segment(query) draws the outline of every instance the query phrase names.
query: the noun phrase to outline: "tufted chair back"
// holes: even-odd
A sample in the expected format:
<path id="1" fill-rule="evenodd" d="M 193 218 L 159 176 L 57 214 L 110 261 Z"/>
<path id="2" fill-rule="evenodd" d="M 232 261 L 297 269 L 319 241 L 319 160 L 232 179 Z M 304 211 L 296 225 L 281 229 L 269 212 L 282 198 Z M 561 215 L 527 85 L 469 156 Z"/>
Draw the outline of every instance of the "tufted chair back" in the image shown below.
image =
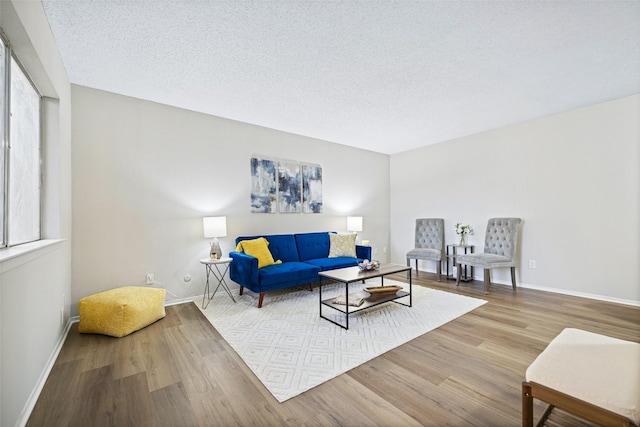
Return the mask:
<path id="1" fill-rule="evenodd" d="M 517 247 L 519 230 L 521 218 L 491 218 L 488 221 L 485 237 L 484 253 L 506 256 L 515 262 L 517 254 Z"/>
<path id="2" fill-rule="evenodd" d="M 444 254 L 444 219 L 436 218 L 424 218 L 420 219 L 416 219 L 415 236 L 415 248 L 423 248 L 436 249 L 442 251 Z"/>

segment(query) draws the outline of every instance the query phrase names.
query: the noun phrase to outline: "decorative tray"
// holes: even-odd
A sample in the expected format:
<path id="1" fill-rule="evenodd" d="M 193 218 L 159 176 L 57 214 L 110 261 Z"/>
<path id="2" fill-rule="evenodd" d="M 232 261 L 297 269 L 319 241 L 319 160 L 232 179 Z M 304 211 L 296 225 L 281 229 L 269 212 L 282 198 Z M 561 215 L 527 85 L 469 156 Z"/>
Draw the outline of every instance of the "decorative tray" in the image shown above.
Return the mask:
<path id="1" fill-rule="evenodd" d="M 366 271 L 377 270 L 380 266 L 380 262 L 376 260 L 368 261 L 370 260 L 364 260 L 364 261 L 357 264 L 360 270 L 362 271 Z"/>
<path id="2" fill-rule="evenodd" d="M 376 295 L 395 294 L 397 291 L 402 290 L 402 286 L 393 285 L 391 286 L 385 286 L 365 287 L 364 290 L 368 292 L 373 296 Z"/>

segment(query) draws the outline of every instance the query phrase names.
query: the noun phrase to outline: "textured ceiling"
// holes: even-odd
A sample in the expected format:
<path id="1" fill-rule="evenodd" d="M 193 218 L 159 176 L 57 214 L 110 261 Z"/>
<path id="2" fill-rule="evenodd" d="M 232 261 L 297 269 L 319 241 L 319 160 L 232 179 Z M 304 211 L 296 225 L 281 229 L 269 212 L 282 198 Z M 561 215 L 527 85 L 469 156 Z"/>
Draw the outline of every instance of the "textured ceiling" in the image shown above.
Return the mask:
<path id="1" fill-rule="evenodd" d="M 43 5 L 71 82 L 78 84 L 347 145 L 391 154 L 539 117 L 640 93 L 640 1 L 281 1 L 188 1 L 44 0 Z"/>

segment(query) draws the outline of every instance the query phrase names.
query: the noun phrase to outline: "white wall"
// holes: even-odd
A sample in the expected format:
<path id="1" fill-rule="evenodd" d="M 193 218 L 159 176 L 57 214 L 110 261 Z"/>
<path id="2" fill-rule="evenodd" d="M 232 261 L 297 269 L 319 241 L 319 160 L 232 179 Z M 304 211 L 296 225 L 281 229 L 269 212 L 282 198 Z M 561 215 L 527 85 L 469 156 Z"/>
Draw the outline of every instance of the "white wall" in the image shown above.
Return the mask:
<path id="1" fill-rule="evenodd" d="M 621 99 L 539 119 L 391 156 L 391 258 L 392 262 L 405 263 L 405 252 L 413 245 L 415 219 L 422 217 L 445 217 L 446 243 L 457 241 L 453 228 L 456 222 L 470 223 L 476 231 L 469 241 L 482 252 L 487 219 L 491 217 L 514 216 L 523 219 L 517 278 L 521 285 L 636 304 L 640 302 L 639 260 L 640 256 L 640 94 Z M 494 273 L 494 280 L 509 284 L 508 268 Z M 528 260 L 536 260 L 537 269 L 528 269 Z M 419 268 L 434 271 L 434 266 L 425 262 Z M 478 279 L 482 280 L 482 269 L 474 273 Z"/>
<path id="2" fill-rule="evenodd" d="M 234 238 L 243 235 L 335 230 L 346 231 L 346 215 L 363 215 L 365 226 L 358 239 L 369 239 L 379 250 L 378 258 L 384 260 L 383 248 L 388 245 L 389 215 L 389 156 L 114 94 L 72 84 L 73 114 L 73 303 L 90 294 L 124 285 L 144 285 L 146 273 L 154 273 L 156 281 L 166 288 L 168 301 L 176 301 L 202 294 L 204 287 L 204 268 L 198 260 L 209 255 L 209 242 L 203 238 L 202 216 L 227 215 L 228 238 L 220 239 L 224 254 L 235 248 Z M 250 159 L 253 154 L 320 164 L 323 169 L 323 194 L 324 212 L 320 214 L 250 214 Z M 188 284 L 182 279 L 188 273 L 194 278 Z"/>
<path id="3" fill-rule="evenodd" d="M 52 362 L 56 348 L 61 344 L 69 316 L 71 285 L 71 127 L 70 86 L 40 2 L 2 1 L 0 5 L 0 24 L 16 53 L 37 86 L 46 98 L 43 103 L 44 124 L 43 169 L 43 238 L 51 240 L 48 245 L 40 243 L 0 250 L 0 426 L 24 425 Z"/>

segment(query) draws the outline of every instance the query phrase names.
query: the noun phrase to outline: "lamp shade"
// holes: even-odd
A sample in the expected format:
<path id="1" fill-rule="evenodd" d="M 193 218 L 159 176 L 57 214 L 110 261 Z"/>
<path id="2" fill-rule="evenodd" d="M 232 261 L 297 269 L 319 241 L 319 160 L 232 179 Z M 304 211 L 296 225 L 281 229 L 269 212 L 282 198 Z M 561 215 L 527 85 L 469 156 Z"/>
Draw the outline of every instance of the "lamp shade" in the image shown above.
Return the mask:
<path id="1" fill-rule="evenodd" d="M 363 218 L 360 216 L 348 216 L 347 219 L 347 230 L 356 232 L 364 230 L 363 229 Z"/>
<path id="2" fill-rule="evenodd" d="M 207 238 L 223 237 L 227 236 L 226 216 L 222 216 L 218 217 L 203 217 L 203 223 L 204 237 Z"/>

